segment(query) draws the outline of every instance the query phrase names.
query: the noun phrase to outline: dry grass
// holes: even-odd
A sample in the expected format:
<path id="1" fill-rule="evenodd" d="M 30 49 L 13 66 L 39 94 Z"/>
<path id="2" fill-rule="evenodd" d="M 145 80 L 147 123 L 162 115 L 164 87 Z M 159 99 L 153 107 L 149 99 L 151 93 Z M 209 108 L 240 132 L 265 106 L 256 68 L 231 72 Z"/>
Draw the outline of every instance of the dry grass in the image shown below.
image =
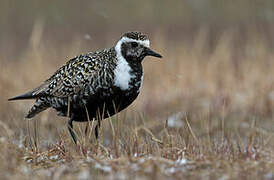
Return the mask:
<path id="1" fill-rule="evenodd" d="M 145 76 L 142 92 L 136 101 L 128 109 L 113 117 L 103 121 L 103 126 L 100 141 L 96 143 L 91 130 L 92 124 L 76 123 L 76 131 L 80 141 L 80 145 L 75 147 L 69 135 L 66 125 L 67 119 L 58 117 L 52 110 L 41 113 L 31 121 L 26 121 L 23 117 L 30 107 L 32 101 L 7 102 L 7 98 L 33 88 L 56 70 L 58 66 L 65 63 L 65 58 L 81 53 L 81 49 L 88 49 L 80 39 L 75 38 L 74 43 L 70 43 L 65 47 L 60 47 L 49 40 L 44 45 L 41 25 L 38 24 L 34 29 L 30 43 L 19 62 L 10 62 L 7 57 L 3 56 L 0 62 L 1 69 L 0 74 L 0 135 L 0 179 L 70 179 L 74 178 L 83 179 L 93 178 L 98 179 L 110 178 L 117 179 L 182 179 L 274 179 L 273 133 L 274 65 L 274 56 L 267 46 L 266 40 L 257 32 L 246 32 L 247 42 L 242 46 L 237 45 L 237 35 L 232 29 L 221 34 L 216 46 L 212 52 L 207 52 L 208 31 L 203 29 L 198 33 L 192 44 L 184 43 L 166 45 L 169 37 L 163 37 L 160 32 L 152 37 L 152 47 L 164 56 L 163 62 L 148 57 L 144 62 Z"/>

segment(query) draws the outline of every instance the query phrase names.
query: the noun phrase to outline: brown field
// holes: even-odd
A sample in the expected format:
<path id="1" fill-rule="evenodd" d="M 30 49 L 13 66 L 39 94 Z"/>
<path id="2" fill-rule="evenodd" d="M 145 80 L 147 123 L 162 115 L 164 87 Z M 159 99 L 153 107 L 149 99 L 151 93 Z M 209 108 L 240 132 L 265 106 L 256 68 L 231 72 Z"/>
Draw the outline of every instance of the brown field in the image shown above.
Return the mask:
<path id="1" fill-rule="evenodd" d="M 112 33 L 97 33 L 106 36 L 101 42 L 99 37 L 90 38 L 81 32 L 70 37 L 67 31 L 64 36 L 70 38 L 62 42 L 62 33 L 55 29 L 57 34 L 50 38 L 54 31 L 48 31 L 43 20 L 39 19 L 29 26 L 31 29 L 30 33 L 20 39 L 10 36 L 0 37 L 0 118 L 0 179 L 161 179 L 274 179 L 274 106 L 274 26 L 270 23 L 240 23 L 236 26 L 221 27 L 200 25 L 188 30 L 178 26 L 178 30 L 170 32 L 167 26 L 161 30 L 150 27 L 148 33 L 151 40 L 151 47 L 163 55 L 163 60 L 147 57 L 143 64 L 145 76 L 141 93 L 135 102 L 128 108 L 117 115 L 103 121 L 103 125 L 99 142 L 95 140 L 93 132 L 94 123 L 74 123 L 80 145 L 75 147 L 67 129 L 67 118 L 58 117 L 54 110 L 47 110 L 29 121 L 23 118 L 34 101 L 7 102 L 8 98 L 27 91 L 37 86 L 70 58 L 86 52 L 112 46 L 123 31 L 117 30 Z M 16 33 L 5 31 L 6 36 Z"/>

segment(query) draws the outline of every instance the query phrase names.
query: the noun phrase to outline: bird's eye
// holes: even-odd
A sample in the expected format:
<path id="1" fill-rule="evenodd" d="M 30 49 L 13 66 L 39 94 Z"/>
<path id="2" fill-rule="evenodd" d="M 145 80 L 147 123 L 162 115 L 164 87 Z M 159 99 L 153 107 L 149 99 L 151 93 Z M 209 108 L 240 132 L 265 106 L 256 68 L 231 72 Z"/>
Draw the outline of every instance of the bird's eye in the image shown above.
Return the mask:
<path id="1" fill-rule="evenodd" d="M 131 46 L 134 48 L 138 46 L 138 43 L 136 42 L 131 42 Z"/>

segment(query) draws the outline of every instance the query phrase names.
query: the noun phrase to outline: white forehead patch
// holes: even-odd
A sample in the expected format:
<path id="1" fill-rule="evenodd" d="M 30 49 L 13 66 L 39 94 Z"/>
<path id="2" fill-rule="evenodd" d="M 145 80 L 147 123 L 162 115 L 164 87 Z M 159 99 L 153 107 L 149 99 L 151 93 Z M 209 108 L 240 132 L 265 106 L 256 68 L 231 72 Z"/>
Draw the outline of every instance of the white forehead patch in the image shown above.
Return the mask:
<path id="1" fill-rule="evenodd" d="M 150 42 L 147 38 L 147 40 L 137 40 L 126 37 L 122 37 L 117 43 L 115 47 L 115 49 L 116 51 L 121 48 L 121 44 L 123 43 L 130 42 L 136 42 L 146 47 L 150 47 Z"/>
<path id="2" fill-rule="evenodd" d="M 137 40 L 126 37 L 122 37 L 124 38 L 121 38 L 117 44 L 120 42 L 121 42 L 121 44 L 125 42 L 136 42 L 146 47 L 150 47 L 150 42 L 147 38 L 147 40 Z"/>

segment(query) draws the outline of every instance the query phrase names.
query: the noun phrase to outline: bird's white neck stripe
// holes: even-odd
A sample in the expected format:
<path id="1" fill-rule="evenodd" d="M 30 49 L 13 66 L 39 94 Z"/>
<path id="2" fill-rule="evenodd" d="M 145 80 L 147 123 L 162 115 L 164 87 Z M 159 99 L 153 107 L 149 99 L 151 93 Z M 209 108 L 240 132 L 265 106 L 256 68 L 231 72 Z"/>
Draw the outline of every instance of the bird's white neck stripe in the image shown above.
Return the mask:
<path id="1" fill-rule="evenodd" d="M 122 37 L 117 43 L 115 47 L 115 50 L 117 54 L 117 65 L 114 71 L 114 85 L 118 87 L 120 87 L 121 90 L 126 90 L 131 88 L 129 82 L 130 84 L 131 79 L 135 78 L 135 75 L 131 73 L 132 70 L 130 66 L 126 60 L 122 55 L 121 50 L 121 45 L 125 42 L 136 42 L 143 45 L 147 47 L 149 47 L 149 40 L 136 40 L 125 37 Z"/>
<path id="2" fill-rule="evenodd" d="M 134 78 L 134 75 L 131 74 L 131 68 L 128 63 L 121 54 L 122 53 L 118 54 L 117 52 L 117 56 L 118 62 L 117 60 L 117 65 L 114 71 L 114 85 L 118 87 L 120 87 L 121 90 L 125 90 L 129 89 L 129 83 L 132 78 Z"/>

